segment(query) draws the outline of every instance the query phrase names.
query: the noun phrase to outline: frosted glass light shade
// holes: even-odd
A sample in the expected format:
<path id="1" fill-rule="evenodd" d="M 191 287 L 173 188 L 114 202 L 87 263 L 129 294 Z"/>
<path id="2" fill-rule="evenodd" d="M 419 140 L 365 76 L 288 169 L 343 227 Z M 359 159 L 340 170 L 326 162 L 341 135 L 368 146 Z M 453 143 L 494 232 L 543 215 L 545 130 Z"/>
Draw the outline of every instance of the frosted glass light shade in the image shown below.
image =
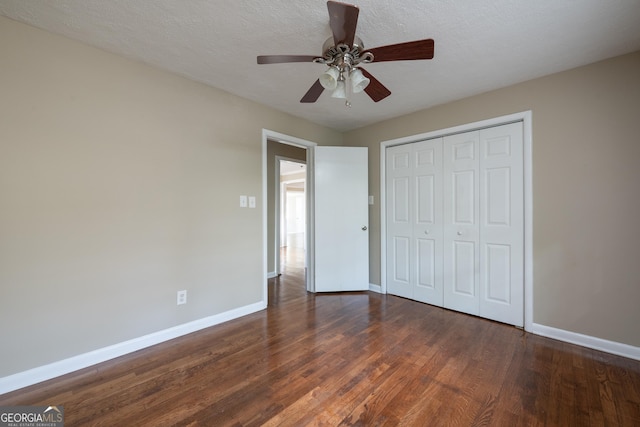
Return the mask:
<path id="1" fill-rule="evenodd" d="M 367 87 L 371 80 L 364 76 L 361 70 L 356 67 L 350 74 L 352 89 L 353 93 L 358 93 L 363 91 Z"/>
<path id="2" fill-rule="evenodd" d="M 331 67 L 320 75 L 319 79 L 320 83 L 325 89 L 330 90 L 334 90 L 337 86 L 339 75 L 340 73 L 338 69 L 333 67 Z"/>
<path id="3" fill-rule="evenodd" d="M 336 87 L 331 96 L 333 98 L 346 99 L 345 81 L 341 80 L 336 82 L 337 83 Z"/>

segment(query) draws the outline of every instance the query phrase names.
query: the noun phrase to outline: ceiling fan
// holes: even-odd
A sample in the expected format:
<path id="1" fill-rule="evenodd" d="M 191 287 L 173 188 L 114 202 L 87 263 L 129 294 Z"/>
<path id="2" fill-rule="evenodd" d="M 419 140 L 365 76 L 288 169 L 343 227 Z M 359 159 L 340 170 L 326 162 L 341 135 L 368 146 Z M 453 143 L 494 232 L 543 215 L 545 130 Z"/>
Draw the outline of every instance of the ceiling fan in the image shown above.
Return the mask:
<path id="1" fill-rule="evenodd" d="M 364 90 L 374 102 L 378 102 L 392 93 L 388 89 L 360 65 L 376 62 L 391 61 L 432 59 L 434 55 L 434 39 L 419 40 L 384 46 L 369 49 L 365 49 L 361 39 L 355 35 L 359 10 L 357 6 L 334 1 L 327 1 L 330 23 L 333 36 L 326 40 L 322 47 L 323 55 L 319 57 L 311 55 L 263 55 L 257 57 L 257 64 L 271 64 L 297 62 L 313 62 L 330 66 L 311 87 L 299 102 L 304 103 L 312 103 L 316 101 L 325 89 L 332 90 L 332 97 L 345 99 L 345 104 L 347 108 L 351 106 L 349 99 L 351 93 L 357 93 Z"/>

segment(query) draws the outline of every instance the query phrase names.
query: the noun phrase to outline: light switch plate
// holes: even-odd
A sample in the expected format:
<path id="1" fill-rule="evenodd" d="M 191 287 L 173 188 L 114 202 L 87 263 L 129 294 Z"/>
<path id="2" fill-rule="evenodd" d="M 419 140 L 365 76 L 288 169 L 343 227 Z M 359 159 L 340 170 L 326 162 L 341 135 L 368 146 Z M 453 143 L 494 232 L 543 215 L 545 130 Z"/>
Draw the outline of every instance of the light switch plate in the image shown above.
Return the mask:
<path id="1" fill-rule="evenodd" d="M 242 208 L 246 208 L 247 206 L 247 196 L 245 195 L 241 195 L 240 198 L 240 207 Z"/>
<path id="2" fill-rule="evenodd" d="M 255 208 L 256 206 L 256 197 L 254 196 L 249 196 L 248 200 L 249 204 L 249 208 Z"/>

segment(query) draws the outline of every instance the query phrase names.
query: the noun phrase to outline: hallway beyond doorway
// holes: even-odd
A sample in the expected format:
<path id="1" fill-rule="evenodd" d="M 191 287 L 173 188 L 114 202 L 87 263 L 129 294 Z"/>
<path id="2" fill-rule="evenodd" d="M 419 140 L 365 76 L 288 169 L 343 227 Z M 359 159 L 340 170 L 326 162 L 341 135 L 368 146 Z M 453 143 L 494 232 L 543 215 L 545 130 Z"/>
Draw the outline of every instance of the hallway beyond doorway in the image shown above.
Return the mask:
<path id="1" fill-rule="evenodd" d="M 280 268 L 281 274 L 268 280 L 268 306 L 279 305 L 291 299 L 299 298 L 307 293 L 305 283 L 305 258 L 303 249 L 294 247 L 282 247 L 280 251 L 280 257 L 281 263 Z"/>

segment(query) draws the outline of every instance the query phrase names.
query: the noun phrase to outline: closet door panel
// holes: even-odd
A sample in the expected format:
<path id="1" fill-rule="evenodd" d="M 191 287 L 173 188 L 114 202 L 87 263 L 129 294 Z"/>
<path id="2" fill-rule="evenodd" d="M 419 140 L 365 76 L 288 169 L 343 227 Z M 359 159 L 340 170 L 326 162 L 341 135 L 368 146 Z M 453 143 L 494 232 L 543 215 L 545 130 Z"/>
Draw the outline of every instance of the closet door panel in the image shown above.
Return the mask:
<path id="1" fill-rule="evenodd" d="M 413 298 L 413 284 L 415 276 L 412 258 L 415 251 L 413 240 L 413 214 L 415 201 L 413 197 L 413 171 L 412 154 L 413 150 L 410 145 L 403 145 L 388 148 L 386 154 L 386 187 L 387 201 L 386 205 L 387 227 L 387 289 L 389 293 L 408 298 Z"/>
<path id="2" fill-rule="evenodd" d="M 421 226 L 425 226 L 434 225 L 435 221 L 435 207 L 436 203 L 435 196 L 435 177 L 432 173 L 428 175 L 421 175 L 416 177 L 416 198 L 417 200 L 416 225 Z"/>
<path id="3" fill-rule="evenodd" d="M 476 298 L 476 282 L 474 277 L 476 268 L 475 264 L 476 252 L 476 248 L 474 242 L 462 241 L 454 241 L 452 258 L 453 264 L 453 274 L 451 278 L 451 283 L 452 293 L 458 296 Z"/>
<path id="4" fill-rule="evenodd" d="M 417 247 L 416 260 L 417 272 L 416 276 L 417 280 L 416 286 L 419 288 L 427 288 L 423 290 L 427 292 L 435 290 L 436 289 L 436 275 L 435 266 L 437 261 L 437 257 L 435 245 L 435 241 L 432 239 L 417 238 Z"/>
<path id="5" fill-rule="evenodd" d="M 443 270 L 442 241 L 443 235 L 442 212 L 442 138 L 413 143 L 414 153 L 414 176 L 415 188 L 414 197 L 416 201 L 415 209 L 415 221 L 413 225 L 413 232 L 416 251 L 415 255 L 416 279 L 413 299 L 438 306 L 443 306 Z"/>
<path id="6" fill-rule="evenodd" d="M 452 180 L 451 199 L 453 213 L 451 219 L 452 224 L 459 226 L 475 226 L 475 221 L 476 180 L 477 170 L 464 170 L 452 173 Z"/>
<path id="7" fill-rule="evenodd" d="M 485 226 L 494 226 L 497 228 L 504 227 L 503 230 L 507 230 L 511 223 L 511 169 L 506 167 L 499 167 L 495 168 L 486 168 L 484 171 L 484 195 L 486 199 L 483 203 L 484 209 Z"/>
<path id="8" fill-rule="evenodd" d="M 484 296 L 485 301 L 502 304 L 510 304 L 512 300 L 510 285 L 511 281 L 511 247 L 508 245 L 494 244 L 484 244 L 483 264 L 482 265 L 484 273 L 483 277 L 486 288 L 486 292 Z"/>
<path id="9" fill-rule="evenodd" d="M 392 257 L 393 261 L 391 274 L 394 281 L 407 286 L 410 284 L 411 275 L 410 270 L 410 238 L 402 236 L 394 236 L 392 243 Z"/>
<path id="10" fill-rule="evenodd" d="M 416 287 L 427 288 L 429 291 L 435 289 L 435 273 L 434 269 L 436 261 L 436 243 L 434 239 L 429 237 L 429 232 L 433 233 L 433 226 L 435 222 L 435 189 L 434 182 L 436 177 L 432 174 L 419 175 L 415 177 L 416 187 L 416 224 L 414 224 L 414 235 L 417 251 L 415 255 L 416 275 L 417 282 Z M 419 229 L 422 229 L 422 235 Z M 420 300 L 424 300 L 423 296 Z"/>
<path id="11" fill-rule="evenodd" d="M 481 176 L 480 211 L 481 209 L 480 234 L 481 238 L 480 257 L 482 275 L 481 280 L 480 316 L 519 326 L 523 325 L 524 256 L 523 143 L 522 122 L 480 130 Z"/>
<path id="12" fill-rule="evenodd" d="M 443 170 L 444 180 L 443 184 L 444 236 L 443 242 L 444 252 L 444 290 L 443 295 L 444 307 L 475 315 L 479 315 L 479 280 L 480 276 L 479 251 L 479 133 L 474 131 L 443 138 Z"/>
<path id="13" fill-rule="evenodd" d="M 393 204 L 392 219 L 393 224 L 399 227 L 408 228 L 411 226 L 410 215 L 410 210 L 409 206 L 411 202 L 410 197 L 410 181 L 409 177 L 397 177 L 392 179 L 392 183 L 391 200 Z"/>

